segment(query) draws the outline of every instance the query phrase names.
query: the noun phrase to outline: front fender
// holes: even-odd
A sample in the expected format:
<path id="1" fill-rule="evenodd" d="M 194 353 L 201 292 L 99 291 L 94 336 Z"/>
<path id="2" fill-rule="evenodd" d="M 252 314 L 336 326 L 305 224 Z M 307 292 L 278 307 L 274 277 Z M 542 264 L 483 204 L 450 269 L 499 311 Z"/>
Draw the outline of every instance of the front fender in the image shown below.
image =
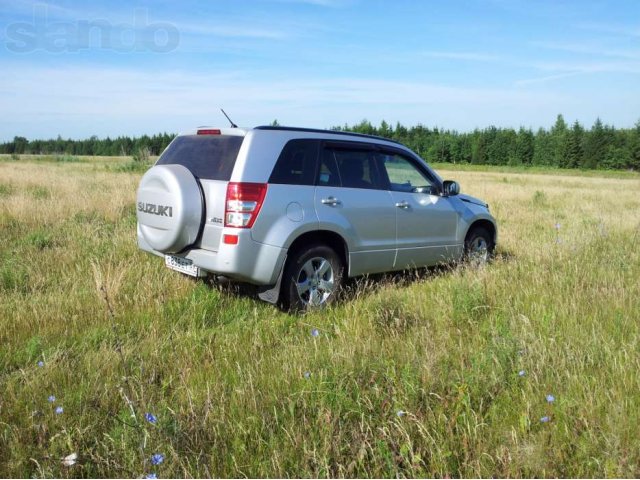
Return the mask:
<path id="1" fill-rule="evenodd" d="M 450 197 L 452 204 L 458 213 L 459 215 L 459 224 L 457 232 L 458 237 L 457 240 L 462 245 L 472 225 L 479 221 L 489 221 L 493 226 L 495 233 L 494 243 L 497 243 L 497 235 L 498 229 L 495 219 L 490 213 L 487 208 L 476 203 L 467 202 L 457 197 Z"/>

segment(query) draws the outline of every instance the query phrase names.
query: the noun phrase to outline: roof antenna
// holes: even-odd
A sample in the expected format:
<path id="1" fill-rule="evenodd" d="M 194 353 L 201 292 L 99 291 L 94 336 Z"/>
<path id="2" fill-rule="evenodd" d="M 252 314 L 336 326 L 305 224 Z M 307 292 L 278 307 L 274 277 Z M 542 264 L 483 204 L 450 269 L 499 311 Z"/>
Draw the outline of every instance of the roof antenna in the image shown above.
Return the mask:
<path id="1" fill-rule="evenodd" d="M 221 107 L 221 110 L 224 115 L 230 123 L 232 128 L 238 128 L 238 127 L 230 118 Z"/>

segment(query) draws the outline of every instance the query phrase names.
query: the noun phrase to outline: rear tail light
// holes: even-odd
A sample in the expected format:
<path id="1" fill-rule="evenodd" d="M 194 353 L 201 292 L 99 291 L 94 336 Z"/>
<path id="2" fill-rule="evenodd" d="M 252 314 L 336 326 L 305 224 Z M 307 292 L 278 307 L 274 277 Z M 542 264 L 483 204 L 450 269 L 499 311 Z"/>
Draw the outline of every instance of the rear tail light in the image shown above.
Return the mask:
<path id="1" fill-rule="evenodd" d="M 267 184 L 257 183 L 242 183 L 230 182 L 227 187 L 227 191 L 225 207 L 225 227 L 251 228 L 257 218 L 267 191 Z"/>
<path id="2" fill-rule="evenodd" d="M 220 135 L 221 133 L 222 132 L 218 129 L 199 129 L 197 132 L 198 135 Z"/>

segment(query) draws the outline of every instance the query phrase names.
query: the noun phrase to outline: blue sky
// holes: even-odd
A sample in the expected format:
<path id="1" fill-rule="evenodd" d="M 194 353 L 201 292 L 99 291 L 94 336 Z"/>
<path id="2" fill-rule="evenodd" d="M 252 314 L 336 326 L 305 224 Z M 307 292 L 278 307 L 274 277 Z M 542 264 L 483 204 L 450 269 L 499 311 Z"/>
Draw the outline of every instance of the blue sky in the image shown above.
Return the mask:
<path id="1" fill-rule="evenodd" d="M 557 112 L 590 126 L 596 118 L 620 127 L 629 127 L 640 119 L 640 1 L 477 0 L 455 1 L 271 0 L 192 2 L 40 2 L 13 0 L 3 1 L 0 11 L 0 141 L 19 135 L 34 138 L 133 135 L 163 131 L 177 132 L 201 125 L 226 125 L 218 107 L 223 107 L 240 126 L 253 126 L 277 120 L 282 124 L 323 128 L 367 119 L 377 124 L 383 119 L 390 123 L 421 124 L 465 131 L 489 125 L 536 128 L 553 124 Z"/>

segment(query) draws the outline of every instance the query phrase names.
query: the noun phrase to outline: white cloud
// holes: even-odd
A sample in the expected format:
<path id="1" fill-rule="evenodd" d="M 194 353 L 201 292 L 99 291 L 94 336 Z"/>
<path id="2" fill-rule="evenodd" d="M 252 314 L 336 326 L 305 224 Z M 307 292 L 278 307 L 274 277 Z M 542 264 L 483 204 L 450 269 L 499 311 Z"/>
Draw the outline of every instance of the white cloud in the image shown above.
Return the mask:
<path id="1" fill-rule="evenodd" d="M 568 43 L 541 41 L 531 42 L 532 46 L 540 47 L 546 49 L 576 53 L 592 56 L 601 56 L 622 58 L 632 60 L 640 60 L 640 50 L 620 50 L 604 48 L 597 45 L 581 43 Z"/>
<path id="2" fill-rule="evenodd" d="M 618 24 L 591 22 L 582 22 L 575 25 L 578 28 L 596 32 L 605 33 L 628 37 L 640 37 L 640 25 L 631 26 Z"/>
<path id="3" fill-rule="evenodd" d="M 519 87 L 523 86 L 535 84 L 544 83 L 583 74 L 585 72 L 568 72 L 559 74 L 533 78 L 528 79 L 518 80 L 513 84 Z"/>
<path id="4" fill-rule="evenodd" d="M 423 56 L 434 58 L 440 58 L 456 60 L 463 60 L 483 62 L 494 62 L 503 60 L 500 56 L 491 54 L 472 52 L 456 52 L 434 51 L 421 52 Z"/>
<path id="5" fill-rule="evenodd" d="M 11 2 L 9 10 L 2 13 L 19 14 L 40 22 L 46 25 L 60 21 L 73 24 L 82 21 L 100 21 L 107 22 L 115 27 L 125 25 L 129 28 L 146 28 L 149 24 L 157 22 L 169 23 L 177 28 L 181 35 L 188 34 L 233 38 L 280 39 L 292 36 L 293 28 L 280 27 L 281 22 L 266 22 L 261 19 L 245 15 L 241 18 L 217 15 L 214 19 L 210 18 L 205 22 L 196 17 L 177 16 L 167 17 L 160 8 L 152 8 L 131 6 L 107 9 L 94 5 L 68 8 L 49 3 L 20 0 L 15 3 Z M 136 26 L 136 21 L 142 22 Z"/>
<path id="6" fill-rule="evenodd" d="M 278 3 L 301 4 L 315 5 L 317 6 L 335 8 L 341 8 L 353 5 L 356 0 L 263 0 L 267 3 Z"/>
<path id="7" fill-rule="evenodd" d="M 614 61 L 602 61 L 580 62 L 569 61 L 565 62 L 559 61 L 544 61 L 542 62 L 531 62 L 528 66 L 544 71 L 551 71 L 561 73 L 582 73 L 586 74 L 591 73 L 617 73 L 640 74 L 640 62 L 626 61 L 628 62 Z"/>
<path id="8" fill-rule="evenodd" d="M 271 39 L 280 39 L 289 37 L 290 33 L 281 29 L 265 28 L 261 26 L 254 26 L 244 23 L 231 24 L 227 22 L 220 22 L 224 24 L 215 25 L 211 23 L 207 24 L 172 22 L 182 34 L 186 33 L 199 35 L 234 38 L 237 37 Z"/>
<path id="9" fill-rule="evenodd" d="M 66 16 L 74 14 L 75 10 L 60 6 L 53 3 L 49 3 L 39 0 L 31 1 L 33 0 L 13 0 L 9 2 L 3 2 L 3 12 L 5 15 L 10 14 L 15 14 L 32 15 L 38 11 L 46 11 L 47 14 L 52 14 L 58 16 Z"/>
<path id="10" fill-rule="evenodd" d="M 211 74 L 175 71 L 155 72 L 130 69 L 73 67 L 63 69 L 32 67 L 14 68 L 16 73 L 4 78 L 2 90 L 13 92 L 11 102 L 23 101 L 22 110 L 26 112 L 39 111 L 43 105 L 55 105 L 64 111 L 95 113 L 102 111 L 118 111 L 125 106 L 123 113 L 144 104 L 146 111 L 164 111 L 169 105 L 180 111 L 201 111 L 203 102 L 215 99 L 246 103 L 261 103 L 276 102 L 313 104 L 317 103 L 342 104 L 346 102 L 362 104 L 433 104 L 452 103 L 464 105 L 500 102 L 515 102 L 526 103 L 530 101 L 519 93 L 499 89 L 454 87 L 413 81 L 379 80 L 364 78 L 307 78 L 294 80 L 264 77 L 259 74 L 241 71 Z M 68 103 L 70 99 L 77 99 L 81 102 Z"/>
<path id="11" fill-rule="evenodd" d="M 174 71 L 154 72 L 129 69 L 21 67 L 6 70 L 14 73 L 4 77 L 0 89 L 0 99 L 3 111 L 12 111 L 11 122 L 0 119 L 0 132 L 7 138 L 19 133 L 31 137 L 71 136 L 106 135 L 182 130 L 201 124 L 225 124 L 218 107 L 224 107 L 236 122 L 243 125 L 265 124 L 276 118 L 283 122 L 302 126 L 327 127 L 347 121 L 351 123 L 367 118 L 377 122 L 384 118 L 408 124 L 421 122 L 432 125 L 442 122 L 450 128 L 471 128 L 505 121 L 499 112 L 510 112 L 511 122 L 523 122 L 521 113 L 552 105 L 554 116 L 563 97 L 549 93 L 483 88 L 465 88 L 411 81 L 377 80 L 356 78 L 302 79 L 269 78 L 241 71 L 218 74 L 191 73 Z"/>

